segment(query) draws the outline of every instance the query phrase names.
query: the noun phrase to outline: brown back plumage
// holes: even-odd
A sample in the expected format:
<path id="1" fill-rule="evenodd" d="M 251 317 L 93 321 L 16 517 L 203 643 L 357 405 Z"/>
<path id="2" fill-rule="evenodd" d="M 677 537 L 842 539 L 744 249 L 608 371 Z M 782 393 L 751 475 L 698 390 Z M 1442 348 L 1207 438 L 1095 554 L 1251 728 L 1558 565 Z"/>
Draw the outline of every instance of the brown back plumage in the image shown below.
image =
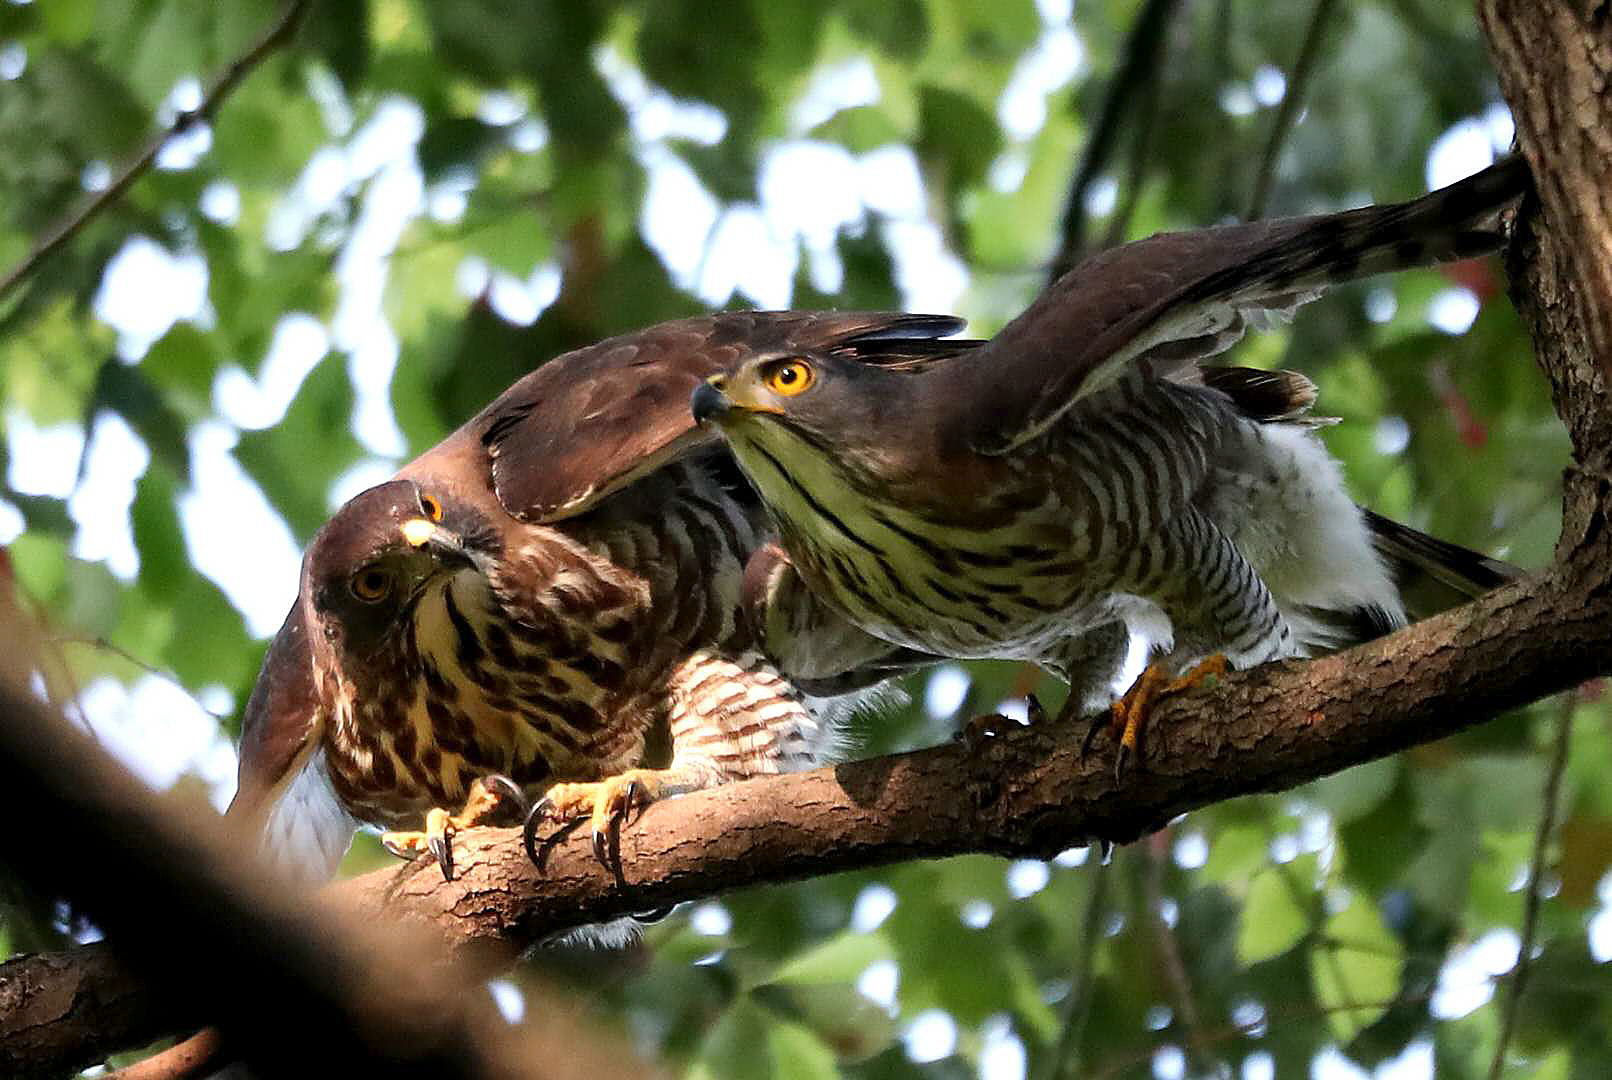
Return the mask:
<path id="1" fill-rule="evenodd" d="M 954 317 L 880 312 L 732 312 L 669 322 L 558 356 L 521 379 L 443 444 L 442 451 L 455 452 L 472 443 L 486 449 L 498 498 L 508 512 L 524 522 L 545 522 L 575 516 L 657 467 L 717 440 L 715 434 L 694 425 L 689 398 L 699 383 L 752 355 L 803 350 L 831 351 L 889 365 L 926 355 L 925 345 L 962 327 Z"/>

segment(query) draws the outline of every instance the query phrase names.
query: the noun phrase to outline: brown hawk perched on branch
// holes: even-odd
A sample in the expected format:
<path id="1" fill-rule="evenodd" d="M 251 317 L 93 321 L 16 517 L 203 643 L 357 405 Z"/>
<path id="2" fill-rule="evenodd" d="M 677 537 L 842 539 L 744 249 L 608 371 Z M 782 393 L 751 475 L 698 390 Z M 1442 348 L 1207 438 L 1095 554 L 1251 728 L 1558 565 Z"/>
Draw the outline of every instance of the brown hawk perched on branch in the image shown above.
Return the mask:
<path id="1" fill-rule="evenodd" d="M 1240 338 L 1247 324 L 1310 299 L 1330 284 L 1369 274 L 1473 255 L 1498 245 L 1494 217 L 1528 184 L 1527 166 L 1517 157 L 1410 203 L 1157 236 L 1092 256 L 1072 268 L 990 342 L 933 342 L 928 350 L 779 350 L 744 356 L 696 390 L 693 414 L 723 435 L 777 518 L 784 548 L 807 585 L 861 628 L 891 643 L 946 656 L 1019 658 L 1043 664 L 1072 684 L 1069 711 L 1109 697 L 1134 630 L 1149 636 L 1163 655 L 1114 708 L 1122 735 L 1118 766 L 1133 752 L 1149 700 L 1190 681 L 1182 672 L 1238 668 L 1353 643 L 1400 625 L 1407 618 L 1390 569 L 1428 570 L 1471 593 L 1503 581 L 1509 568 L 1359 510 L 1306 417 L 1315 389 L 1303 376 L 1199 366 Z"/>
<path id="2" fill-rule="evenodd" d="M 557 820 L 591 815 L 601 859 L 606 831 L 635 802 L 747 776 L 815 765 L 833 742 L 834 701 L 927 659 L 856 630 L 800 587 L 774 547 L 764 509 L 715 437 L 693 426 L 686 402 L 704 378 L 756 352 L 885 349 L 884 338 L 923 335 L 950 322 L 921 316 L 733 313 L 673 322 L 560 356 L 523 378 L 448 439 L 336 512 L 305 553 L 299 597 L 270 650 L 245 714 L 236 813 L 261 820 L 270 852 L 314 876 L 329 876 L 359 822 L 395 829 L 383 839 L 401 855 L 429 849 L 451 877 L 451 832 L 526 794 L 547 793 L 541 809 Z M 751 575 L 748 618 L 740 603 L 747 569 Z"/>

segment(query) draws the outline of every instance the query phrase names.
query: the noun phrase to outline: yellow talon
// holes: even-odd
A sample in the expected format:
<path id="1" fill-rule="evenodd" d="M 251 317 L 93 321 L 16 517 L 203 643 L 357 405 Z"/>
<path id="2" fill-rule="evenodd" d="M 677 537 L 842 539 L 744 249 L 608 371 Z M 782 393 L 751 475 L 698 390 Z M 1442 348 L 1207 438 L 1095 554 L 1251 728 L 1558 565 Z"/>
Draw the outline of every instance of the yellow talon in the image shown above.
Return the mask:
<path id="1" fill-rule="evenodd" d="M 427 812 L 424 831 L 389 831 L 382 834 L 381 842 L 393 855 L 410 860 L 427 851 L 434 856 L 446 880 L 453 880 L 454 872 L 451 838 L 458 830 L 489 822 L 506 802 L 514 804 L 524 812 L 525 797 L 514 783 L 503 776 L 494 775 L 473 781 L 464 806 L 459 814 L 451 816 L 445 808 L 435 807 Z"/>
<path id="2" fill-rule="evenodd" d="M 1172 679 L 1163 665 L 1157 663 L 1149 665 L 1125 694 L 1111 706 L 1111 727 L 1119 733 L 1119 748 L 1115 764 L 1116 780 L 1121 776 L 1130 757 L 1140 758 L 1140 742 L 1143 730 L 1152 710 L 1162 698 L 1193 688 L 1213 677 L 1224 675 L 1230 668 L 1225 654 L 1216 653 L 1207 658 L 1179 677 Z M 1088 734 L 1083 751 L 1090 743 L 1095 727 Z"/>
<path id="3" fill-rule="evenodd" d="M 553 785 L 533 813 L 556 821 L 567 822 L 586 816 L 590 819 L 594 852 L 601 863 L 609 867 L 609 842 L 611 835 L 636 807 L 642 807 L 666 794 L 662 773 L 657 770 L 633 769 L 598 782 L 562 783 Z"/>

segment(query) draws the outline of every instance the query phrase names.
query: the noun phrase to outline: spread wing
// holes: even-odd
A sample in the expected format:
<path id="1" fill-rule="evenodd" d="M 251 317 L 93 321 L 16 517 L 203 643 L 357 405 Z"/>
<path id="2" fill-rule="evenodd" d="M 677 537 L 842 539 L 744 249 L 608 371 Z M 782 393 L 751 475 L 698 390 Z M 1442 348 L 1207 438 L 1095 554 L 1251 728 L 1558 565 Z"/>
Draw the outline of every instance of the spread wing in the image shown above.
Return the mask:
<path id="1" fill-rule="evenodd" d="M 645 474 L 717 439 L 693 423 L 689 400 L 700 382 L 754 355 L 822 350 L 847 352 L 886 364 L 922 357 L 938 338 L 961 329 L 961 321 L 950 317 L 888 313 L 731 312 L 670 322 L 561 355 L 519 380 L 465 427 L 490 456 L 493 487 L 505 509 L 520 520 L 543 523 L 576 515 Z"/>
<path id="2" fill-rule="evenodd" d="M 1229 348 L 1249 324 L 1290 310 L 1332 284 L 1376 273 L 1480 254 L 1499 245 L 1493 215 L 1526 188 L 1529 173 L 1522 159 L 1513 157 L 1454 185 L 1406 203 L 1368 207 L 1342 213 L 1248 223 L 1154 237 L 1094 255 L 1075 266 L 962 367 L 968 372 L 955 400 L 969 404 L 954 420 L 970 446 L 984 453 L 1000 453 L 1041 433 L 1079 398 L 1103 388 L 1137 363 L 1148 363 L 1161 375 Z"/>

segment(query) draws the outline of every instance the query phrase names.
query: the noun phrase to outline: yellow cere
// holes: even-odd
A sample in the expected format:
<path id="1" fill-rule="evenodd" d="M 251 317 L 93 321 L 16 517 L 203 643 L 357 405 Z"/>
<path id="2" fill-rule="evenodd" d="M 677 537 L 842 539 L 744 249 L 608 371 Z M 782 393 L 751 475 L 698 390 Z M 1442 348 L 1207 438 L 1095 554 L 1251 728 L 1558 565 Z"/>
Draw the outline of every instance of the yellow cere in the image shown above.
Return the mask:
<path id="1" fill-rule="evenodd" d="M 436 525 L 427 519 L 413 519 L 404 523 L 401 528 L 404 537 L 410 546 L 419 548 L 429 541 L 436 531 Z"/>

